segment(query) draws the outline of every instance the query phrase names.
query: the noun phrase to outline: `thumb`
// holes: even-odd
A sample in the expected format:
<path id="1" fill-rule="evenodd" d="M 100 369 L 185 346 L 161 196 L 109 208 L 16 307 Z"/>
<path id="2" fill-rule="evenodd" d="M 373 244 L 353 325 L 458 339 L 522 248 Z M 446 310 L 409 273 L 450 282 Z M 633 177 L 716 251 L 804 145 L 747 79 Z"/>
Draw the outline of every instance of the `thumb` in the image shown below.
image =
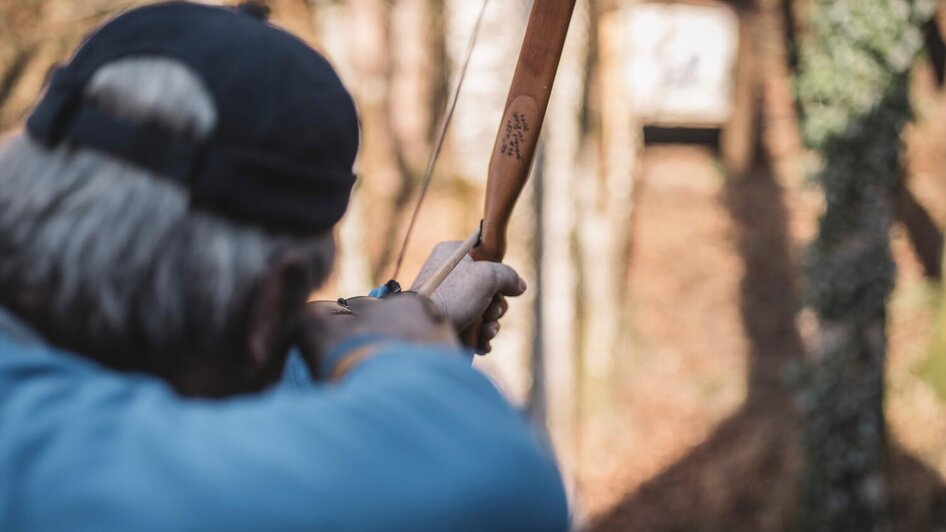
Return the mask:
<path id="1" fill-rule="evenodd" d="M 490 269 L 490 276 L 493 285 L 492 290 L 494 294 L 513 297 L 523 294 L 527 288 L 526 282 L 520 277 L 514 269 L 502 263 L 488 262 L 478 262 L 482 265 Z"/>

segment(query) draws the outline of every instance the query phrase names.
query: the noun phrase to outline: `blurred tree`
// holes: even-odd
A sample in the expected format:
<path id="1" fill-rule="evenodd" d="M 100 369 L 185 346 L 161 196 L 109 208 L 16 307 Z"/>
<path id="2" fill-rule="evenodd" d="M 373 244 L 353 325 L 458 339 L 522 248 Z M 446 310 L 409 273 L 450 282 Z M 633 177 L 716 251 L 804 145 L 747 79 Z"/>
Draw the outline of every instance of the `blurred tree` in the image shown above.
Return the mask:
<path id="1" fill-rule="evenodd" d="M 816 177 L 824 189 L 826 208 L 806 262 L 809 304 L 820 320 L 818 343 L 810 349 L 808 370 L 799 396 L 804 419 L 803 442 L 806 461 L 802 484 L 802 528 L 809 531 L 889 530 L 886 472 L 886 430 L 883 407 L 886 348 L 886 300 L 893 286 L 895 269 L 889 250 L 889 231 L 894 215 L 893 197 L 900 175 L 901 129 L 912 116 L 908 98 L 908 73 L 923 42 L 923 26 L 929 18 L 931 5 L 923 0 L 815 0 L 812 4 L 809 40 L 802 46 L 797 90 L 802 110 L 804 140 L 822 156 Z"/>
<path id="2" fill-rule="evenodd" d="M 924 28 L 925 36 L 925 47 L 935 74 L 936 80 L 941 88 L 946 82 L 946 41 L 936 17 L 931 17 Z"/>
<path id="3" fill-rule="evenodd" d="M 27 70 L 30 63 L 38 51 L 38 44 L 24 28 L 31 28 L 29 21 L 38 20 L 43 4 L 35 0 L 16 2 L 5 0 L 0 2 L 0 35 L 3 41 L 3 45 L 0 49 L 0 111 L 2 111 L 10 99 L 14 90 Z M 0 129 L 10 120 L 5 115 L 10 113 L 0 112 Z"/>

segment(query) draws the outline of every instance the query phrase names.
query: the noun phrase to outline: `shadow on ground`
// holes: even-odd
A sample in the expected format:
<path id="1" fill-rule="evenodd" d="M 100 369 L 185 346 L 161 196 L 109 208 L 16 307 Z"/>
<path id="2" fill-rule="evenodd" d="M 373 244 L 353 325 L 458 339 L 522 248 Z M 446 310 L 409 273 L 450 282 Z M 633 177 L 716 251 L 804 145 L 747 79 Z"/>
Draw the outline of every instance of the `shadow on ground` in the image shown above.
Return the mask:
<path id="1" fill-rule="evenodd" d="M 784 197 L 769 165 L 763 163 L 750 177 L 728 185 L 722 198 L 737 230 L 739 250 L 746 270 L 740 286 L 741 314 L 749 344 L 748 391 L 745 403 L 736 413 L 721 423 L 711 436 L 678 461 L 622 499 L 617 505 L 590 524 L 590 531 L 753 531 L 790 530 L 794 517 L 800 459 L 798 421 L 791 394 L 783 383 L 782 375 L 785 364 L 802 356 L 803 348 L 794 320 L 800 304 L 797 262 L 792 253 Z M 921 531 L 946 530 L 946 488 L 938 474 L 896 447 L 890 452 L 891 494 L 896 531 Z"/>

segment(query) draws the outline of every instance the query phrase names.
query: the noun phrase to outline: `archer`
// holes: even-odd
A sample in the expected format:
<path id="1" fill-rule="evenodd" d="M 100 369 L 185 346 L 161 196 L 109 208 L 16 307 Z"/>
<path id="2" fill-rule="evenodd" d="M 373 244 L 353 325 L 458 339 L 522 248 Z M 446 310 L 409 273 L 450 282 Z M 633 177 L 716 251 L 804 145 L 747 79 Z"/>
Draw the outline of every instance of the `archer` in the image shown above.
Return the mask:
<path id="1" fill-rule="evenodd" d="M 536 436 L 485 377 L 471 369 L 455 332 L 479 322 L 480 347 L 486 351 L 506 307 L 501 297 L 521 295 L 526 286 L 513 270 L 498 263 L 463 261 L 430 300 L 410 293 L 378 300 L 351 299 L 347 309 L 307 303 L 307 295 L 328 276 L 334 250 L 332 229 L 346 210 L 359 138 L 354 103 L 327 61 L 298 40 L 247 13 L 194 4 L 171 3 L 132 10 L 97 30 L 53 77 L 22 132 L 6 140 L 0 154 L 0 530 L 564 530 L 569 523 L 561 476 Z M 453 249 L 447 244 L 434 253 L 425 276 Z"/>

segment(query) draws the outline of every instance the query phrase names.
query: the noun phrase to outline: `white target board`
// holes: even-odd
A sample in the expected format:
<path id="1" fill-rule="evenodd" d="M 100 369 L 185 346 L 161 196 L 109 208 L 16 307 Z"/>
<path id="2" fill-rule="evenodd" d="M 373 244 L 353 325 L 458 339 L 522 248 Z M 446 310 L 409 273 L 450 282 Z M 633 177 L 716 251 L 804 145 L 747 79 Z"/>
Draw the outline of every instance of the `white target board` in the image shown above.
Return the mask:
<path id="1" fill-rule="evenodd" d="M 633 112 L 644 124 L 665 126 L 718 127 L 727 121 L 733 109 L 733 93 L 739 38 L 739 18 L 732 8 L 720 4 L 692 5 L 681 3 L 638 3 L 628 9 L 626 23 L 628 54 L 627 85 Z"/>

